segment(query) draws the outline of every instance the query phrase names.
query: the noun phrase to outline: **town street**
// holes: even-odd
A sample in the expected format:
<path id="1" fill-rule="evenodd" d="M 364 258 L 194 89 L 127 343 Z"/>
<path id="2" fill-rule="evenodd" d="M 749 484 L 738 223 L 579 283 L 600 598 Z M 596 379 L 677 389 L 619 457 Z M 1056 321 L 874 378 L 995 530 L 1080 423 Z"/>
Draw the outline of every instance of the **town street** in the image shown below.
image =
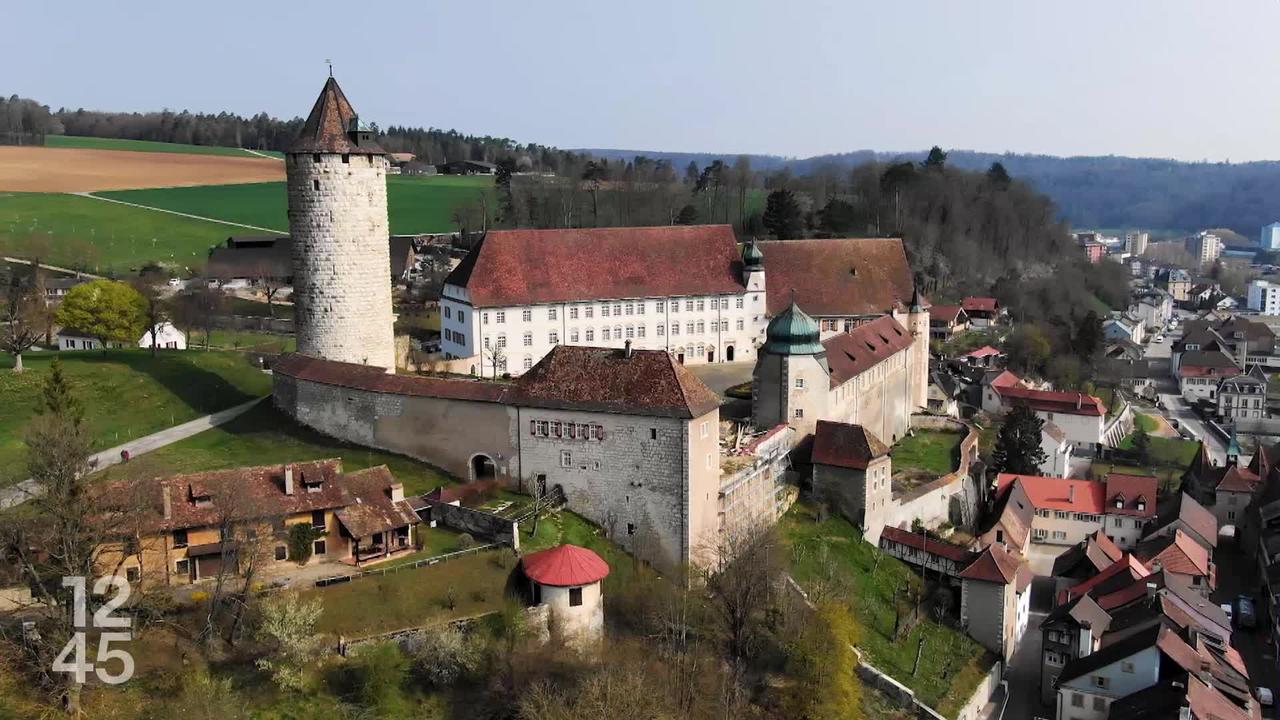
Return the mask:
<path id="1" fill-rule="evenodd" d="M 1180 332 L 1166 334 L 1163 342 L 1157 343 L 1153 341 L 1147 347 L 1145 358 L 1151 360 L 1151 371 L 1157 387 L 1159 399 L 1164 407 L 1162 413 L 1167 420 L 1177 420 L 1178 425 L 1193 434 L 1195 439 L 1204 441 L 1210 457 L 1219 466 L 1225 462 L 1225 442 L 1220 436 L 1209 428 L 1191 409 L 1181 396 L 1176 379 L 1171 375 L 1170 368 L 1171 345 L 1180 336 Z"/>

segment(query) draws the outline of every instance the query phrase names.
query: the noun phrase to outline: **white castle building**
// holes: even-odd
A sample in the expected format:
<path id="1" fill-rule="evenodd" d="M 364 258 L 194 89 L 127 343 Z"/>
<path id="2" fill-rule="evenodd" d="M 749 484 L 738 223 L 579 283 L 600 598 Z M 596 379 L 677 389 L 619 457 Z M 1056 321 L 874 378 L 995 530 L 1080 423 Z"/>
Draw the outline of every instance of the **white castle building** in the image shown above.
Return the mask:
<path id="1" fill-rule="evenodd" d="M 441 302 L 442 350 L 454 371 L 490 376 L 503 373 L 518 375 L 531 368 L 552 348 L 561 344 L 622 348 L 629 341 L 637 349 L 665 350 L 683 364 L 755 361 L 769 318 L 787 309 L 793 297 L 819 321 L 824 336 L 833 335 L 903 306 L 911 292 L 911 279 L 900 239 L 830 239 L 747 243 L 740 252 L 731 226 L 709 226 L 490 231 L 445 281 Z"/>

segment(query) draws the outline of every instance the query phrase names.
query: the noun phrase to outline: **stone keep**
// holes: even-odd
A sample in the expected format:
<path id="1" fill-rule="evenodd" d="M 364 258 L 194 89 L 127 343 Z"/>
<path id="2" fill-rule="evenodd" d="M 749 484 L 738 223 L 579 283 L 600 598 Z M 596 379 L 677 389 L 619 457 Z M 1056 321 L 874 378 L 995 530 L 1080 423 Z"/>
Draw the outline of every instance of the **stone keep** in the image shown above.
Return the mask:
<path id="1" fill-rule="evenodd" d="M 391 295 L 385 153 L 372 139 L 372 133 L 361 123 L 334 79 L 329 78 L 299 137 L 286 155 L 289 217 L 294 271 L 293 295 L 298 353 L 329 360 L 377 366 L 394 373 L 395 354 Z"/>

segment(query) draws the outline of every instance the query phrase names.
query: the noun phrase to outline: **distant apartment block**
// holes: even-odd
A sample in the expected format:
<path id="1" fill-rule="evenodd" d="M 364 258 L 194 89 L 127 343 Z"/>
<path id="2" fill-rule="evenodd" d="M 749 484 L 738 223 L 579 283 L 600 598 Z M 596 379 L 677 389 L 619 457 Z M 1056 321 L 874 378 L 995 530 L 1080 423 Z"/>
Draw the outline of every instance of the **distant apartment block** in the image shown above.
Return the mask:
<path id="1" fill-rule="evenodd" d="M 1125 234 L 1124 241 L 1125 252 L 1132 256 L 1139 256 L 1144 254 L 1147 248 L 1149 241 L 1149 232 L 1131 231 Z"/>
<path id="2" fill-rule="evenodd" d="M 1261 231 L 1260 242 L 1260 248 L 1264 250 L 1280 250 L 1280 222 L 1274 222 L 1264 226 Z"/>
<path id="3" fill-rule="evenodd" d="M 1250 282 L 1247 289 L 1247 307 L 1252 310 L 1266 314 L 1280 314 L 1280 285 L 1264 280 L 1258 279 Z M 1280 230 L 1280 224 L 1277 224 L 1277 229 Z"/>
<path id="4" fill-rule="evenodd" d="M 1186 251 L 1202 265 L 1213 263 L 1218 259 L 1222 251 L 1222 242 L 1220 237 L 1207 231 L 1203 231 L 1187 238 L 1185 242 Z"/>

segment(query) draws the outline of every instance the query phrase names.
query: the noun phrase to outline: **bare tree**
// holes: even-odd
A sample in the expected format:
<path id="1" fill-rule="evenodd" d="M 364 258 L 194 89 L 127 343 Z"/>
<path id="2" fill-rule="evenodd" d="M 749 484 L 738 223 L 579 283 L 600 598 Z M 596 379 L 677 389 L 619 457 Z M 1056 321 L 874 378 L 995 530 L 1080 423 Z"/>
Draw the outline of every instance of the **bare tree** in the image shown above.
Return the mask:
<path id="1" fill-rule="evenodd" d="M 261 259 L 252 264 L 248 272 L 251 280 L 264 292 L 270 317 L 275 318 L 274 300 L 280 291 L 289 285 L 284 278 L 279 275 L 279 271 L 276 265 L 265 259 Z"/>
<path id="2" fill-rule="evenodd" d="M 205 350 L 209 349 L 210 334 L 216 318 L 225 308 L 227 298 L 218 290 L 206 287 L 199 287 L 194 290 L 182 293 L 174 298 L 171 308 L 171 316 L 174 323 L 189 335 L 196 330 L 202 331 L 204 335 L 203 345 Z"/>
<path id="3" fill-rule="evenodd" d="M 0 350 L 14 355 L 14 372 L 21 373 L 24 369 L 21 355 L 35 345 L 47 324 L 49 314 L 40 285 L 36 280 L 38 273 L 33 267 L 32 275 L 28 278 L 13 276 L 0 296 Z"/>
<path id="4" fill-rule="evenodd" d="M 493 370 L 493 378 L 497 378 L 500 372 L 506 370 L 507 357 L 505 347 L 495 343 L 492 348 L 485 348 L 483 352 L 484 356 L 489 362 Z"/>
<path id="5" fill-rule="evenodd" d="M 151 352 L 153 357 L 158 353 L 158 333 L 161 325 L 169 320 L 169 308 L 163 299 L 159 286 L 153 281 L 148 281 L 144 276 L 140 276 L 131 283 L 144 300 L 143 313 L 147 328 L 146 333 L 150 335 L 151 341 Z"/>

